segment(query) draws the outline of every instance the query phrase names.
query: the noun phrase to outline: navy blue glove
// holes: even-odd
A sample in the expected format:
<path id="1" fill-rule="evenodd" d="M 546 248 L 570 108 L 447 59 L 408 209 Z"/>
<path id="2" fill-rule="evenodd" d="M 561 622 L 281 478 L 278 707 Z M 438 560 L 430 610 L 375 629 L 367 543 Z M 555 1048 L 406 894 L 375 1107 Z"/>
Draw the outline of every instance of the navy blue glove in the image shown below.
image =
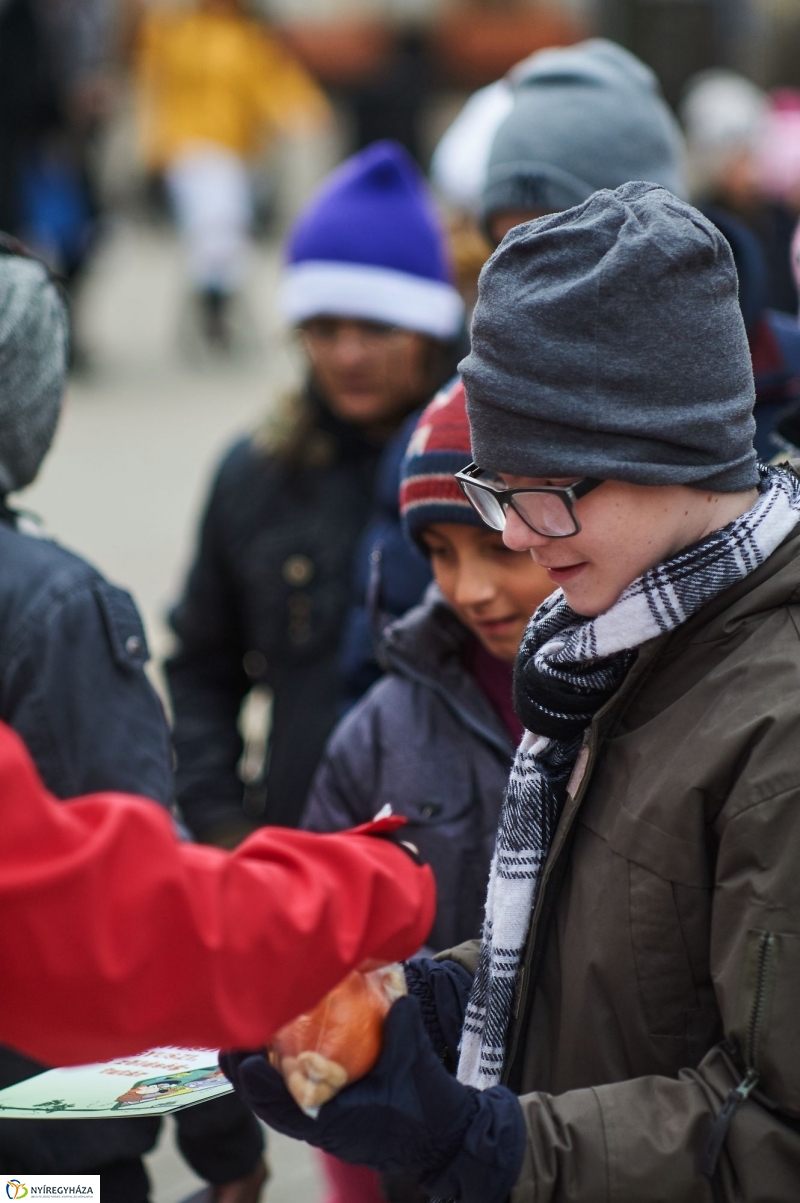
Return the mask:
<path id="1" fill-rule="evenodd" d="M 364 1078 L 345 1089 L 321 1109 L 317 1119 L 309 1118 L 295 1103 L 279 1075 L 263 1054 L 221 1054 L 220 1065 L 242 1097 L 270 1127 L 295 1139 L 301 1139 L 346 1162 L 365 1165 L 383 1173 L 412 1172 L 429 1193 L 459 1199 L 467 1203 L 499 1203 L 506 1199 L 519 1173 L 525 1146 L 525 1125 L 517 1098 L 503 1086 L 482 1092 L 461 1085 L 443 1068 L 425 1032 L 418 1001 L 403 997 L 391 1009 L 385 1022 L 383 1051 L 376 1067 Z"/>
<path id="2" fill-rule="evenodd" d="M 457 963 L 449 960 L 438 962 L 429 958 L 416 958 L 404 963 L 403 967 L 409 994 L 418 999 L 421 1007 L 424 1025 L 435 1051 L 451 1073 L 455 1074 L 458 1063 L 458 1050 L 468 1001 L 473 979 L 466 969 Z"/>

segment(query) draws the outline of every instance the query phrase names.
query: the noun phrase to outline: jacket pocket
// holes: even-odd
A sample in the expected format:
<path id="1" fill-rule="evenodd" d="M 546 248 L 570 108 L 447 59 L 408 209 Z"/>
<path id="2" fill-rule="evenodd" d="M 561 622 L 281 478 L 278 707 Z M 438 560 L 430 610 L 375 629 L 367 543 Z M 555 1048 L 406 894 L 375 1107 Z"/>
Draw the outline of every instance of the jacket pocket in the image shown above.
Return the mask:
<path id="1" fill-rule="evenodd" d="M 94 592 L 102 615 L 114 661 L 119 668 L 129 672 L 140 671 L 148 661 L 150 655 L 141 618 L 132 596 L 126 591 L 114 586 L 103 580 L 94 583 Z"/>
<path id="2" fill-rule="evenodd" d="M 684 1056 L 688 1056 L 688 1018 L 700 1010 L 700 1004 L 682 931 L 672 883 L 638 864 L 628 862 L 629 921 L 635 970 L 645 1023 L 650 1034 L 655 1037 L 665 1037 L 682 1044 Z"/>
<path id="3" fill-rule="evenodd" d="M 800 936 L 751 928 L 747 934 L 744 960 L 731 1035 L 736 1039 L 745 1068 L 755 1070 L 759 1076 L 759 1089 L 780 1107 L 800 1116 L 800 1022 L 798 1018 L 798 999 L 800 995 Z"/>

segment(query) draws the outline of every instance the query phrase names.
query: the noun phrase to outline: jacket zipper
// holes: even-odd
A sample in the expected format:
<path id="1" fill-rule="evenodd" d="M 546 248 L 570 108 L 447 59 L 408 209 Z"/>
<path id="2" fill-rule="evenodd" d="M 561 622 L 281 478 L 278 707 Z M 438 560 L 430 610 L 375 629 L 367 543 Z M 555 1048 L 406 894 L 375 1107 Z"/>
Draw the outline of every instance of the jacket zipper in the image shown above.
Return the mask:
<path id="1" fill-rule="evenodd" d="M 774 946 L 774 936 L 768 932 L 762 932 L 759 941 L 755 991 L 746 1033 L 745 1064 L 746 1071 L 743 1078 L 728 1094 L 719 1112 L 713 1121 L 707 1142 L 700 1161 L 700 1172 L 712 1182 L 720 1155 L 734 1117 L 759 1082 L 760 1074 L 755 1067 L 757 1058 L 767 985 L 767 972 L 770 955 Z"/>
<path id="2" fill-rule="evenodd" d="M 747 1067 L 754 1068 L 758 1051 L 758 1045 L 766 991 L 766 973 L 770 954 L 774 945 L 774 936 L 768 932 L 763 932 L 760 937 L 758 953 L 758 963 L 755 994 L 748 1027 L 745 1063 Z"/>
<path id="3" fill-rule="evenodd" d="M 700 1160 L 699 1170 L 709 1181 L 713 1181 L 719 1158 L 734 1116 L 758 1083 L 759 1073 L 753 1069 L 748 1069 L 742 1081 L 729 1092 L 720 1111 L 714 1118 L 706 1145 Z"/>

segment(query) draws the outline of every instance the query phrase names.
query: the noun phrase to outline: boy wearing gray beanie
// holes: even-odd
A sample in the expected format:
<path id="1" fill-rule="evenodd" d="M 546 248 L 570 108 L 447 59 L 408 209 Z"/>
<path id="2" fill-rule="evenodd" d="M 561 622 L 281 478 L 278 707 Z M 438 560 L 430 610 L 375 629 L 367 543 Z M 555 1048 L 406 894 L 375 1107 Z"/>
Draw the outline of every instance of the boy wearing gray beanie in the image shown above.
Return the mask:
<path id="1" fill-rule="evenodd" d="M 727 492 L 754 487 L 759 481 L 753 444 L 755 398 L 749 349 L 738 300 L 737 277 L 729 244 L 713 224 L 693 207 L 654 185 L 635 183 L 597 194 L 577 208 L 513 228 L 484 269 L 471 332 L 471 354 L 459 364 L 465 383 L 475 459 L 484 468 L 530 476 L 602 476 L 644 484 L 686 484 Z"/>
<path id="2" fill-rule="evenodd" d="M 514 225 L 544 213 L 564 210 L 583 202 L 596 190 L 617 187 L 631 180 L 648 180 L 661 185 L 678 196 L 686 195 L 685 149 L 680 128 L 664 99 L 657 78 L 644 63 L 622 47 L 607 39 L 591 39 L 575 46 L 541 51 L 515 69 L 513 76 L 513 108 L 498 127 L 491 146 L 482 198 L 483 225 L 495 244 Z"/>
<path id="3" fill-rule="evenodd" d="M 800 479 L 789 465 L 765 468 L 752 450 L 752 378 L 728 243 L 700 213 L 653 183 L 634 183 L 596 194 L 571 211 L 531 222 L 508 235 L 482 272 L 471 353 L 462 365 L 476 462 L 457 474 L 463 490 L 485 521 L 546 569 L 556 589 L 532 617 L 515 664 L 515 708 L 525 727 L 501 811 L 481 938 L 422 963 L 426 983 L 391 1011 L 377 1069 L 309 1120 L 299 1112 L 266 1062 L 254 1056 L 234 1069 L 253 1106 L 273 1127 L 378 1169 L 405 1168 L 433 1196 L 473 1203 L 595 1203 L 599 1199 L 792 1203 L 800 1180 L 800 1079 L 796 1011 L 800 985 L 800 796 L 796 754 L 800 665 Z M 468 999 L 452 987 L 455 965 L 469 973 Z M 457 1081 L 448 1076 L 433 1047 L 458 1059 Z"/>

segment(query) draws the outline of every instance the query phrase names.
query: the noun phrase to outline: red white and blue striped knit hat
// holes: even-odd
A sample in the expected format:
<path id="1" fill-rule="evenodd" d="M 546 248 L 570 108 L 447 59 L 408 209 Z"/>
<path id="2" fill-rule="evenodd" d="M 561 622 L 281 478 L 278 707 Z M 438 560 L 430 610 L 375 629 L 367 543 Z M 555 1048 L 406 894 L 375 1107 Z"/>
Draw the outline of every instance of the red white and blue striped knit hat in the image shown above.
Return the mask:
<path id="1" fill-rule="evenodd" d="M 290 234 L 280 300 L 282 315 L 295 324 L 316 316 L 334 316 L 371 320 L 420 332 L 445 341 L 458 335 L 464 317 L 463 303 L 453 281 L 446 240 L 424 177 L 410 156 L 399 144 L 382 140 L 350 158 L 328 177 L 296 222 Z"/>
<path id="2" fill-rule="evenodd" d="M 460 379 L 439 392 L 422 413 L 409 442 L 402 469 L 399 499 L 401 517 L 406 535 L 425 550 L 420 540 L 422 530 L 434 523 L 459 523 L 481 527 L 483 523 L 468 501 L 454 477 L 454 473 L 464 468 L 471 460 L 470 431 L 466 411 L 464 386 Z"/>

